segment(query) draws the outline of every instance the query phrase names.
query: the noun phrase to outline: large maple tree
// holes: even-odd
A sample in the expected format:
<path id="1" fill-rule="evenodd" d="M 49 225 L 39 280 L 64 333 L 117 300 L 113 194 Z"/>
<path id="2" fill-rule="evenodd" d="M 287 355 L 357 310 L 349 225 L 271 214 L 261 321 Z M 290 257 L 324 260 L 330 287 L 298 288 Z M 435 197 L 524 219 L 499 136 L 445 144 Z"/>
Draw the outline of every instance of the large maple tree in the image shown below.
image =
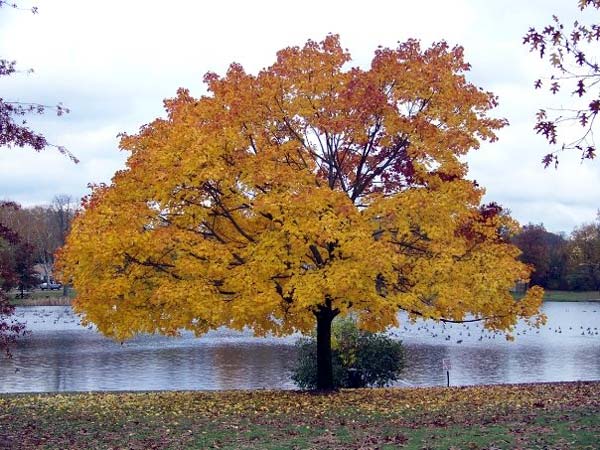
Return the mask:
<path id="1" fill-rule="evenodd" d="M 397 323 L 399 310 L 407 311 L 412 318 L 453 321 L 482 320 L 489 329 L 509 331 L 519 318 L 538 318 L 542 290 L 533 288 L 523 300 L 515 301 L 508 291 L 516 280 L 528 278 L 529 268 L 515 259 L 519 251 L 506 240 L 517 225 L 496 205 L 480 205 L 483 189 L 464 178 L 468 168 L 460 158 L 484 140 L 496 140 L 494 132 L 507 122 L 486 115 L 496 104 L 496 97 L 466 81 L 462 48 L 439 42 L 424 50 L 412 39 L 393 49 L 377 48 L 370 69 L 349 68 L 350 57 L 334 34 L 320 42 L 308 41 L 304 46 L 282 49 L 273 65 L 254 76 L 233 63 L 225 75 L 206 74 L 208 95 L 195 99 L 183 88 L 174 99 L 164 101 L 168 116 L 144 126 L 137 135 L 123 135 L 120 147 L 130 152 L 126 169 L 117 173 L 109 186 L 97 186 L 74 222 L 66 244 L 58 257 L 63 280 L 72 280 L 78 296 L 74 308 L 103 333 L 121 340 L 140 332 L 175 334 L 183 328 L 200 334 L 219 326 L 250 327 L 258 334 L 317 331 L 319 388 L 331 389 L 330 326 L 335 316 L 353 314 L 364 329 L 380 330 Z"/>

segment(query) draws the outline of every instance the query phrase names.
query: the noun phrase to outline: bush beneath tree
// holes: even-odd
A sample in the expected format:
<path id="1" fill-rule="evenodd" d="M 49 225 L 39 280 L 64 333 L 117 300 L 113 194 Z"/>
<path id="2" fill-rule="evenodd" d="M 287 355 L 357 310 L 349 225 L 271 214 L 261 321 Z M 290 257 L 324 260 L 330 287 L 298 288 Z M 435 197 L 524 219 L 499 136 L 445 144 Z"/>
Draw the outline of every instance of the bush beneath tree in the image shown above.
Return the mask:
<path id="1" fill-rule="evenodd" d="M 351 319 L 342 319 L 334 322 L 332 333 L 332 350 L 333 382 L 335 388 L 356 388 L 370 386 L 383 387 L 397 380 L 404 366 L 404 352 L 400 341 L 396 341 L 381 333 L 372 333 L 358 329 L 355 322 Z M 292 379 L 301 389 L 317 389 L 317 345 L 315 336 L 299 340 L 297 344 L 298 354 L 297 365 L 293 370 Z"/>

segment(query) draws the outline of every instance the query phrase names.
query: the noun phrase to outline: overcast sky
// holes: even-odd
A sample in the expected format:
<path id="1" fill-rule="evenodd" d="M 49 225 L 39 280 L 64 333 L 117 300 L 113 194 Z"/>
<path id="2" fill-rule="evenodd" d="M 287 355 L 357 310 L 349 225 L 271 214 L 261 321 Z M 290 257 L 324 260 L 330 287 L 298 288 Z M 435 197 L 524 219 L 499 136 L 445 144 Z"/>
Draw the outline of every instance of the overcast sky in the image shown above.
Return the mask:
<path id="1" fill-rule="evenodd" d="M 600 204 L 600 165 L 597 161 L 581 163 L 578 154 L 562 155 L 559 170 L 543 169 L 540 160 L 549 150 L 545 140 L 532 132 L 535 112 L 541 107 L 556 106 L 558 100 L 533 90 L 533 81 L 548 70 L 520 43 L 529 26 L 549 24 L 553 13 L 569 21 L 578 15 L 575 0 L 516 0 L 348 1 L 304 0 L 300 2 L 264 1 L 95 1 L 41 0 L 37 2 L 19 2 L 24 7 L 38 5 L 39 14 L 0 8 L 0 57 L 17 61 L 21 69 L 35 68 L 34 74 L 19 74 L 0 80 L 0 98 L 48 104 L 64 103 L 72 112 L 59 118 L 50 114 L 29 120 L 34 128 L 44 132 L 50 142 L 65 146 L 82 161 L 76 165 L 52 149 L 39 154 L 27 149 L 3 149 L 0 153 L 0 199 L 11 199 L 26 205 L 49 203 L 56 194 L 86 195 L 89 182 L 109 182 L 115 171 L 123 168 L 126 155 L 118 150 L 118 132 L 133 132 L 163 113 L 162 100 L 174 96 L 178 87 L 188 87 L 195 96 L 205 93 L 201 78 L 208 70 L 223 74 L 231 62 L 238 62 L 253 73 L 273 63 L 276 50 L 291 45 L 301 45 L 308 39 L 320 40 L 328 33 L 339 33 L 343 44 L 353 56 L 353 65 L 368 66 L 377 45 L 392 46 L 414 36 L 426 45 L 442 39 L 464 46 L 467 61 L 473 66 L 468 79 L 499 96 L 500 104 L 494 115 L 508 118 L 510 125 L 499 133 L 500 142 L 485 145 L 469 155 L 469 176 L 487 189 L 486 201 L 496 201 L 512 211 L 512 215 L 522 223 L 544 223 L 548 230 L 570 232 L 575 225 L 594 220 Z M 598 23 L 597 13 L 589 16 Z"/>

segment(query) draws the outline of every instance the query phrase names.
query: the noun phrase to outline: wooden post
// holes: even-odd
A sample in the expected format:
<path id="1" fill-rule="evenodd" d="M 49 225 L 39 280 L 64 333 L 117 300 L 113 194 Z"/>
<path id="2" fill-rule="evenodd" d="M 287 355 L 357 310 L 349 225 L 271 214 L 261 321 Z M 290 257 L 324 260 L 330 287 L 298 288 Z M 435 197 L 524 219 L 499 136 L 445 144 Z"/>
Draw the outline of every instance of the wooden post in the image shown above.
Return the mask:
<path id="1" fill-rule="evenodd" d="M 447 385 L 449 388 L 450 384 L 450 377 L 449 372 L 451 368 L 451 363 L 450 359 L 443 358 L 442 361 L 443 370 L 447 371 L 446 372 L 447 378 Z"/>

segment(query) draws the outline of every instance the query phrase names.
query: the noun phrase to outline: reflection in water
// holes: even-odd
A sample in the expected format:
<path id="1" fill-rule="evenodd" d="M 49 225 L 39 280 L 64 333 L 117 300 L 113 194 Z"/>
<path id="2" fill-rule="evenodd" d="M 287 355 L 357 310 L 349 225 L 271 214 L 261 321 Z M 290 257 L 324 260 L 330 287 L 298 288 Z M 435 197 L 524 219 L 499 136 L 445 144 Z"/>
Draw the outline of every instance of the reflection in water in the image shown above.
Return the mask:
<path id="1" fill-rule="evenodd" d="M 294 345 L 274 341 L 262 342 L 250 337 L 241 335 L 236 341 L 212 342 L 208 338 L 196 339 L 191 336 L 182 337 L 176 343 L 171 339 L 148 336 L 139 337 L 132 342 L 121 345 L 88 330 L 70 330 L 59 332 L 38 331 L 16 348 L 13 360 L 3 362 L 0 368 L 0 392 L 24 391 L 85 391 L 92 390 L 227 389 L 244 388 L 253 389 L 274 387 L 291 388 L 286 375 L 290 361 L 294 360 Z"/>
<path id="2" fill-rule="evenodd" d="M 81 326 L 69 307 L 17 308 L 22 320 L 26 320 L 32 334 L 15 345 L 13 360 L 0 359 L 0 392 L 119 390 L 188 390 L 294 388 L 288 373 L 295 360 L 294 338 L 254 338 L 250 332 L 238 332 L 222 329 L 209 333 L 200 339 L 186 333 L 180 337 L 140 336 L 121 345 Z M 445 385 L 446 377 L 441 364 L 443 358 L 450 359 L 452 366 L 450 377 L 453 385 L 549 381 L 600 380 L 600 303 L 546 303 L 543 308 L 549 319 L 548 324 L 539 330 L 520 325 L 515 331 L 516 342 L 507 342 L 502 335 L 494 336 L 473 325 L 410 324 L 403 320 L 400 328 L 389 331 L 391 335 L 404 341 L 408 365 L 398 385 Z"/>

